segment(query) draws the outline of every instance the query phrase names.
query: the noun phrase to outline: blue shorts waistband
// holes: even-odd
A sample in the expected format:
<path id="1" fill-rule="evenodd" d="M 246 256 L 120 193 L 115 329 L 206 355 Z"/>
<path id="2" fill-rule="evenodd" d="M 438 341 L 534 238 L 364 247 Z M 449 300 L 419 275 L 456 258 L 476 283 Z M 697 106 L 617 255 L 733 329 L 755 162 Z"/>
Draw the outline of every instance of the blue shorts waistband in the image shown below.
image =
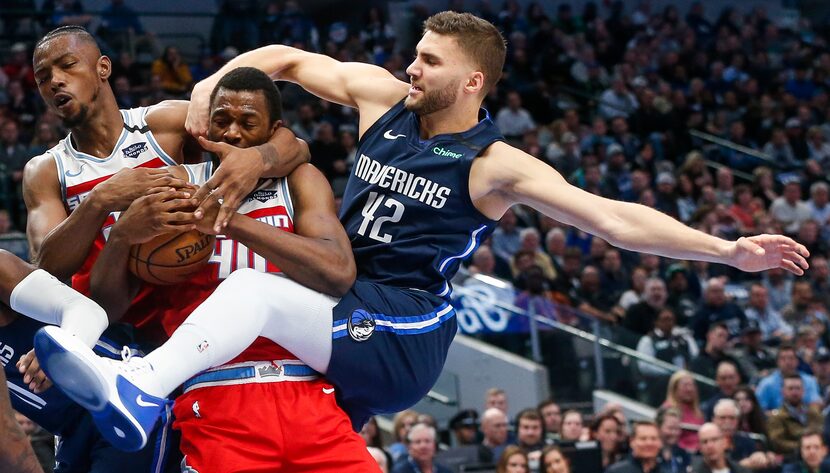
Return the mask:
<path id="1" fill-rule="evenodd" d="M 313 380 L 319 378 L 320 374 L 298 360 L 276 360 L 272 361 L 246 362 L 220 366 L 203 372 L 186 381 L 184 385 L 184 392 L 204 387 L 260 383 L 303 381 Z"/>

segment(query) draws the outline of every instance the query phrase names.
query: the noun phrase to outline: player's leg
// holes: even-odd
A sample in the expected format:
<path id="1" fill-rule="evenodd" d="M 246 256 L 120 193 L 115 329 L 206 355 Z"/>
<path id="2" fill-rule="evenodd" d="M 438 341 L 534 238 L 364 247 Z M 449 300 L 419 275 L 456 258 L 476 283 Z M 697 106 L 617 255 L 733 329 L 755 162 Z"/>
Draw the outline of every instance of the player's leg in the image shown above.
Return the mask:
<path id="1" fill-rule="evenodd" d="M 101 433 L 114 445 L 124 450 L 133 451 L 143 447 L 158 420 L 165 396 L 188 379 L 205 369 L 226 363 L 243 351 L 260 335 L 270 338 L 290 351 L 314 369 L 325 373 L 331 353 L 331 309 L 338 303 L 335 299 L 308 289 L 288 279 L 251 270 L 241 270 L 233 273 L 187 320 L 164 345 L 143 359 L 133 359 L 120 363 L 100 358 L 75 338 L 54 327 L 42 328 L 35 337 L 35 347 L 42 366 L 51 379 L 71 398 L 92 412 Z"/>
<path id="2" fill-rule="evenodd" d="M 8 389 L 4 388 L 0 390 L 0 440 L 0 471 L 27 473 L 38 473 L 43 471 L 36 459 L 27 436 L 22 432 L 12 411 L 8 395 Z M 5 385 L 6 379 L 4 371 L 0 369 L 0 384 Z"/>
<path id="3" fill-rule="evenodd" d="M 45 271 L 36 268 L 4 250 L 0 250 L 0 294 L 2 301 L 17 312 L 41 322 L 53 325 L 59 325 L 70 333 L 75 335 L 87 346 L 92 347 L 108 325 L 107 315 L 102 308 L 70 287 L 62 283 Z"/>
<path id="4" fill-rule="evenodd" d="M 338 303 L 336 299 L 309 289 L 289 279 L 251 270 L 239 270 L 231 274 L 204 303 L 199 306 L 164 344 L 145 358 L 153 369 L 153 376 L 161 390 L 149 393 L 158 396 L 165 396 L 196 374 L 206 369 L 227 363 L 248 347 L 260 336 L 268 338 L 285 348 L 315 370 L 324 374 L 327 370 L 331 354 L 331 326 L 332 308 Z"/>

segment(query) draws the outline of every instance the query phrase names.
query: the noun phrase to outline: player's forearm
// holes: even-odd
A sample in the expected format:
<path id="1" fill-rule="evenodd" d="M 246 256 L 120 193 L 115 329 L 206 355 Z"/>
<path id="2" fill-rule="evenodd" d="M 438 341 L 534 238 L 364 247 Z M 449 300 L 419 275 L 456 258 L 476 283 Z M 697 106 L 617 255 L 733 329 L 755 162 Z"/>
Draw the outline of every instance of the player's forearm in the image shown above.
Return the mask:
<path id="1" fill-rule="evenodd" d="M 693 229 L 658 211 L 642 205 L 623 202 L 605 200 L 610 203 L 605 216 L 608 220 L 597 230 L 597 235 L 606 240 L 612 245 L 629 250 L 654 254 L 675 259 L 686 259 L 728 264 L 730 242 Z"/>
<path id="2" fill-rule="evenodd" d="M 261 157 L 263 168 L 261 175 L 263 177 L 283 177 L 289 175 L 297 166 L 310 162 L 310 154 L 308 146 L 303 140 L 297 139 L 293 132 L 286 127 L 280 127 L 267 143 L 255 147 Z"/>
<path id="3" fill-rule="evenodd" d="M 333 241 L 296 235 L 239 214 L 235 214 L 225 232 L 227 236 L 240 242 L 275 265 L 290 278 L 305 286 L 332 296 L 339 297 L 345 294 L 354 282 L 356 271 L 354 259 L 350 248 L 341 248 Z"/>
<path id="4" fill-rule="evenodd" d="M 133 284 L 127 269 L 130 247 L 129 243 L 114 228 L 107 243 L 98 257 L 90 275 L 90 297 L 106 311 L 110 322 L 117 322 L 128 310 L 138 284 Z"/>
<path id="5" fill-rule="evenodd" d="M 64 220 L 54 228 L 37 244 L 31 241 L 35 239 L 30 236 L 30 242 L 33 249 L 32 261 L 39 267 L 50 273 L 59 279 L 65 280 L 71 277 L 80 268 L 87 256 L 93 243 L 98 235 L 105 220 L 109 213 L 102 204 L 91 197 L 83 202 Z"/>

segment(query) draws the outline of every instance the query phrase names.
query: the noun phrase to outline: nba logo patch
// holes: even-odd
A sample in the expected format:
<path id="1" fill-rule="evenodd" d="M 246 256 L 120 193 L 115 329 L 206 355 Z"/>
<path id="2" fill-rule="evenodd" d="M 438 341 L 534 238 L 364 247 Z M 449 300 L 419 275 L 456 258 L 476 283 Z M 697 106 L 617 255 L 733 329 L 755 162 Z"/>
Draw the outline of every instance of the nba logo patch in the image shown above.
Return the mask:
<path id="1" fill-rule="evenodd" d="M 348 320 L 348 331 L 350 336 L 356 341 L 362 342 L 368 339 L 372 335 L 375 330 L 376 324 L 374 317 L 364 310 L 358 309 L 352 313 Z"/>

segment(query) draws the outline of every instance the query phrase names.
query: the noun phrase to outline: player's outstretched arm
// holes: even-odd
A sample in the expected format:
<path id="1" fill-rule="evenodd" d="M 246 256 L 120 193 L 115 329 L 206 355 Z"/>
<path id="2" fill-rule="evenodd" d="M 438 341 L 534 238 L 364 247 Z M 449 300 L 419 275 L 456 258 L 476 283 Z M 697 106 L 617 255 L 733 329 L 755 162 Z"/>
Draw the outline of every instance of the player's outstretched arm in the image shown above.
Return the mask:
<path id="1" fill-rule="evenodd" d="M 621 248 L 673 258 L 698 260 L 727 264 L 745 271 L 758 271 L 780 267 L 800 276 L 808 266 L 805 258 L 810 255 L 806 248 L 787 237 L 779 235 L 760 235 L 727 241 L 693 229 L 660 212 L 642 205 L 612 200 L 597 196 L 570 185 L 554 169 L 529 155 L 501 142 L 490 147 L 483 158 L 474 162 L 471 178 L 471 195 L 485 206 L 487 215 L 498 215 L 514 203 L 528 205 L 555 219 L 596 235 Z"/>
<path id="2" fill-rule="evenodd" d="M 39 473 L 43 472 L 35 456 L 28 438 L 22 431 L 16 420 L 10 405 L 5 373 L 0 369 L 0 383 L 3 387 L 0 391 L 0 440 L 0 471 L 22 473 Z"/>
<path id="3" fill-rule="evenodd" d="M 353 283 L 356 275 L 356 268 L 349 240 L 336 215 L 334 200 L 329 184 L 321 172 L 308 163 L 299 167 L 287 178 L 295 210 L 294 219 L 295 232 L 291 233 L 243 215 L 235 213 L 224 233 L 229 237 L 240 242 L 278 267 L 290 278 L 309 288 L 337 297 L 346 293 Z M 199 230 L 210 231 L 210 227 Z"/>
<path id="4" fill-rule="evenodd" d="M 341 62 L 327 56 L 281 45 L 270 45 L 245 53 L 233 59 L 216 73 L 196 85 L 193 90 L 187 122 L 188 131 L 197 135 L 205 135 L 207 128 L 209 104 L 209 96 L 219 79 L 232 69 L 245 66 L 258 68 L 276 79 L 297 83 L 312 94 L 329 101 L 360 109 L 360 135 L 386 111 L 406 95 L 410 85 L 397 79 L 383 68 L 365 63 Z"/>

